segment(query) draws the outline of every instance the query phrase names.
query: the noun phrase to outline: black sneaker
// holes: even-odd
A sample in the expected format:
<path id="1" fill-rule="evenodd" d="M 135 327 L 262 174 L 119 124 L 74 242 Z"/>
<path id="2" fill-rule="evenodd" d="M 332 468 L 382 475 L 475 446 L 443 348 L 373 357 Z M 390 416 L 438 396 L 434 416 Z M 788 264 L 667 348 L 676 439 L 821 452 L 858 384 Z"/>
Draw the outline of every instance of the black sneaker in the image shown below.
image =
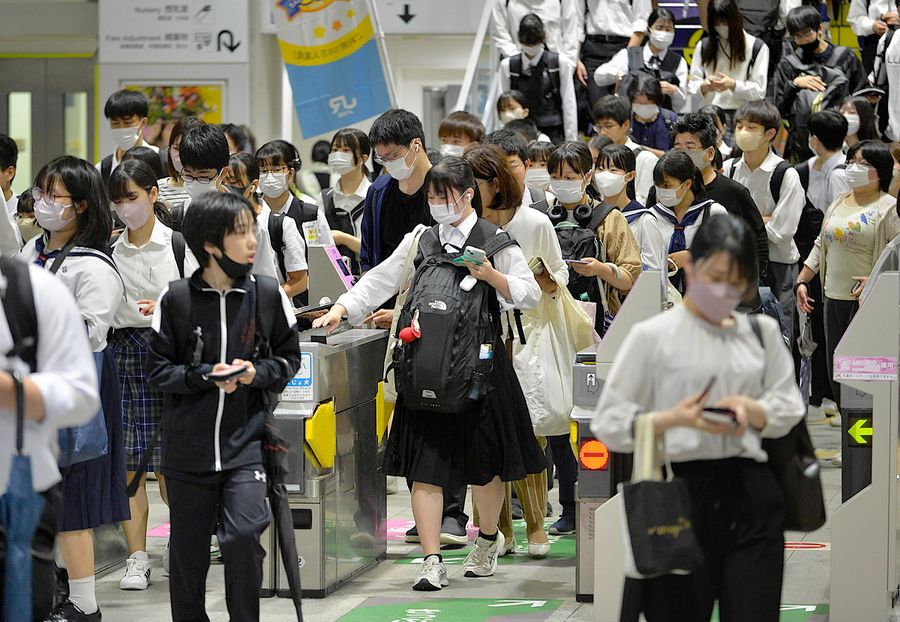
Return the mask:
<path id="1" fill-rule="evenodd" d="M 405 543 L 411 543 L 415 544 L 420 543 L 419 533 L 418 535 L 417 527 L 415 525 L 405 533 Z"/>
<path id="2" fill-rule="evenodd" d="M 513 520 L 520 520 L 524 519 L 524 512 L 521 504 L 518 498 L 513 498 L 511 505 L 511 516 Z"/>
<path id="3" fill-rule="evenodd" d="M 553 515 L 553 509 L 552 505 L 548 502 L 547 505 L 546 513 L 546 517 L 552 517 Z"/>
<path id="4" fill-rule="evenodd" d="M 69 597 L 69 593 L 68 574 L 66 568 L 60 568 L 55 566 L 55 586 L 54 605 L 60 605 L 66 602 Z"/>
<path id="5" fill-rule="evenodd" d="M 467 530 L 455 517 L 449 516 L 445 516 L 442 522 L 440 537 L 440 545 L 449 546 L 454 548 L 466 546 L 469 542 Z"/>
<path id="6" fill-rule="evenodd" d="M 563 514 L 557 521 L 550 526 L 549 531 L 550 535 L 567 535 L 574 534 L 576 530 L 576 521 L 574 516 Z"/>
<path id="7" fill-rule="evenodd" d="M 99 607 L 96 612 L 90 614 L 86 614 L 79 609 L 75 604 L 68 600 L 56 606 L 53 609 L 45 622 L 101 622 L 102 616 Z"/>

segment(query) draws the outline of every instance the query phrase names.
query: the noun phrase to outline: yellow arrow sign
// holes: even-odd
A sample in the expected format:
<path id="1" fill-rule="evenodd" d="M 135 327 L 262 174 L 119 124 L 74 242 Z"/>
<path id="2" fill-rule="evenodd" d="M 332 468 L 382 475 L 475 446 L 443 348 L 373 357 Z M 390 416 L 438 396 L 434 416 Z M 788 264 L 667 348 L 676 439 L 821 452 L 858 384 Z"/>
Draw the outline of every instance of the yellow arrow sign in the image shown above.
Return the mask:
<path id="1" fill-rule="evenodd" d="M 867 444 L 865 437 L 871 437 L 873 434 L 873 427 L 865 427 L 865 426 L 869 419 L 858 419 L 848 430 L 849 435 L 859 444 L 863 445 Z"/>

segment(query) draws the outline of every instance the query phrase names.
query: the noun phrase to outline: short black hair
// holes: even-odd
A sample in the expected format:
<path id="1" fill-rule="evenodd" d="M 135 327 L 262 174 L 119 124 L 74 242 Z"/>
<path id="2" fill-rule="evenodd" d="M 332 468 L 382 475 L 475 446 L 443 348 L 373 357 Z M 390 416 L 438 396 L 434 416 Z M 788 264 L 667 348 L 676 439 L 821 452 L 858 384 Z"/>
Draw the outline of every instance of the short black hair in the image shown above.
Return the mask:
<path id="1" fill-rule="evenodd" d="M 657 21 L 662 20 L 669 21 L 674 26 L 678 25 L 675 15 L 671 10 L 664 7 L 658 7 L 650 12 L 647 22 L 648 31 Z"/>
<path id="2" fill-rule="evenodd" d="M 743 104 L 738 110 L 734 117 L 735 126 L 739 121 L 746 121 L 757 124 L 762 125 L 766 131 L 773 129 L 777 131 L 782 125 L 782 117 L 777 107 L 769 101 L 765 100 L 755 100 Z"/>
<path id="3" fill-rule="evenodd" d="M 331 149 L 331 145 L 330 141 L 320 140 L 315 142 L 311 150 L 311 158 L 313 162 L 327 163 Z"/>
<path id="4" fill-rule="evenodd" d="M 546 37 L 545 28 L 543 22 L 539 16 L 533 13 L 528 13 L 520 21 L 517 34 L 517 38 L 522 45 L 533 45 L 544 44 Z"/>
<path id="5" fill-rule="evenodd" d="M 613 144 L 613 141 L 608 137 L 604 135 L 600 134 L 594 134 L 588 141 L 588 145 L 589 149 L 594 150 L 598 152 L 607 146 Z"/>
<path id="6" fill-rule="evenodd" d="M 454 111 L 442 120 L 438 128 L 438 138 L 466 137 L 471 143 L 479 143 L 483 142 L 485 134 L 485 128 L 479 117 L 470 113 L 463 111 Z"/>
<path id="7" fill-rule="evenodd" d="M 191 208 L 185 212 L 182 227 L 182 232 L 187 245 L 195 256 L 202 268 L 208 265 L 210 256 L 204 247 L 205 242 L 222 249 L 225 235 L 238 232 L 244 211 L 248 214 L 252 223 L 256 222 L 256 214 L 250 203 L 244 198 L 231 193 L 215 192 L 204 192 L 192 201 Z"/>
<path id="8" fill-rule="evenodd" d="M 535 122 L 529 118 L 522 119 L 515 119 L 507 123 L 503 128 L 518 133 L 525 140 L 527 144 L 537 140 L 540 135 L 540 132 Z"/>
<path id="9" fill-rule="evenodd" d="M 302 161 L 298 150 L 292 143 L 280 139 L 276 139 L 263 144 L 257 151 L 255 155 L 260 167 L 267 166 L 285 166 L 294 169 L 295 172 L 299 171 L 302 166 Z"/>
<path id="10" fill-rule="evenodd" d="M 230 123 L 224 123 L 220 125 L 227 138 L 238 147 L 238 151 L 244 151 L 250 144 L 249 133 L 245 127 Z"/>
<path id="11" fill-rule="evenodd" d="M 104 108 L 104 115 L 108 120 L 125 118 L 135 116 L 140 118 L 147 117 L 149 113 L 149 104 L 145 95 L 139 91 L 124 89 L 114 92 L 108 99 Z"/>
<path id="12" fill-rule="evenodd" d="M 248 184 L 254 181 L 260 179 L 260 174 L 258 161 L 254 155 L 244 152 L 240 152 L 232 155 L 229 160 L 229 168 L 232 176 L 240 176 L 246 179 Z"/>
<path id="13" fill-rule="evenodd" d="M 129 149 L 124 153 L 121 162 L 131 159 L 140 160 L 148 165 L 156 176 L 156 180 L 168 176 L 163 168 L 158 152 L 146 146 L 137 146 Z"/>
<path id="14" fill-rule="evenodd" d="M 576 172 L 582 175 L 588 174 L 594 167 L 594 163 L 592 155 L 587 145 L 583 142 L 567 141 L 558 146 L 556 150 L 552 153 L 548 161 L 547 171 L 552 175 L 554 172 L 561 173 L 563 166 L 566 164 Z"/>
<path id="15" fill-rule="evenodd" d="M 528 145 L 528 158 L 533 163 L 540 161 L 546 163 L 556 147 L 553 143 L 542 141 L 534 141 Z"/>
<path id="16" fill-rule="evenodd" d="M 519 133 L 507 128 L 494 131 L 486 136 L 485 140 L 485 144 L 491 144 L 496 145 L 508 156 L 518 155 L 523 163 L 528 159 L 528 153 L 527 144 L 524 138 Z"/>
<path id="17" fill-rule="evenodd" d="M 667 176 L 683 181 L 692 180 L 691 191 L 697 196 L 704 195 L 706 191 L 701 171 L 696 167 L 688 154 L 679 150 L 673 150 L 664 154 L 657 162 L 654 168 L 653 175 L 654 184 L 661 185 Z"/>
<path id="18" fill-rule="evenodd" d="M 785 19 L 785 23 L 788 33 L 792 36 L 796 35 L 807 30 L 818 31 L 822 23 L 821 16 L 818 9 L 809 5 L 803 5 L 790 10 Z"/>
<path id="19" fill-rule="evenodd" d="M 431 189 L 436 194 L 444 197 L 449 202 L 452 190 L 455 190 L 461 194 L 470 188 L 474 190 L 474 197 L 479 196 L 473 170 L 467 162 L 461 158 L 447 155 L 431 168 L 426 175 L 424 182 L 426 193 Z"/>
<path id="20" fill-rule="evenodd" d="M 691 113 L 683 116 L 674 123 L 671 130 L 673 136 L 684 133 L 696 135 L 704 149 L 711 147 L 716 146 L 718 141 L 718 131 L 712 119 L 708 115 L 697 113 Z"/>
<path id="21" fill-rule="evenodd" d="M 72 196 L 72 203 L 86 203 L 86 209 L 76 217 L 77 229 L 73 239 L 75 245 L 104 251 L 108 249 L 113 223 L 108 196 L 100 173 L 92 163 L 72 156 L 61 156 L 44 165 L 36 176 L 34 185 L 47 193 L 55 181 L 59 181 Z"/>
<path id="22" fill-rule="evenodd" d="M 403 109 L 390 109 L 376 119 L 369 132 L 369 141 L 372 146 L 385 145 L 409 146 L 414 139 L 418 138 L 425 148 L 425 136 L 421 120 L 415 114 Z"/>
<path id="23" fill-rule="evenodd" d="M 140 159 L 132 157 L 128 159 L 123 158 L 122 162 L 112 171 L 106 185 L 110 201 L 121 201 L 127 199 L 129 195 L 129 184 L 132 183 L 149 194 L 154 187 L 158 189 L 157 172 L 152 169 L 149 164 Z M 163 202 L 158 198 L 153 207 L 156 218 L 170 229 L 173 223 L 170 212 Z M 160 168 L 162 167 L 157 156 L 156 161 Z"/>
<path id="24" fill-rule="evenodd" d="M 604 119 L 611 119 L 620 125 L 631 120 L 632 114 L 630 101 L 624 98 L 613 95 L 607 95 L 597 100 L 594 105 L 591 112 L 593 121 L 597 123 Z"/>
<path id="25" fill-rule="evenodd" d="M 186 127 L 180 141 L 179 153 L 182 164 L 185 168 L 189 167 L 195 170 L 215 169 L 219 171 L 228 165 L 229 151 L 227 140 L 223 131 L 217 126 L 200 122 L 200 123 Z"/>
<path id="26" fill-rule="evenodd" d="M 758 266 L 755 237 L 752 231 L 742 219 L 728 214 L 718 214 L 704 219 L 694 236 L 690 249 L 692 259 L 695 263 L 721 252 L 727 253 L 731 259 L 732 266 L 737 268 L 739 276 L 748 282 L 748 287 L 755 287 L 758 280 Z"/>
<path id="27" fill-rule="evenodd" d="M 4 169 L 17 166 L 18 148 L 16 142 L 10 137 L 4 134 L 0 133 L 0 169 Z"/>
<path id="28" fill-rule="evenodd" d="M 664 95 L 660 81 L 656 76 L 643 72 L 638 72 L 637 79 L 632 80 L 628 88 L 627 95 L 629 100 L 632 102 L 637 95 L 643 95 L 653 103 L 661 107 L 664 100 Z"/>
<path id="29" fill-rule="evenodd" d="M 518 90 L 509 90 L 501 93 L 497 100 L 496 107 L 498 115 L 499 114 L 508 108 L 508 103 L 513 101 L 519 104 L 521 107 L 525 109 L 529 108 L 527 100 L 522 92 Z"/>
<path id="30" fill-rule="evenodd" d="M 815 136 L 824 147 L 830 151 L 837 151 L 841 149 L 847 134 L 848 128 L 848 123 L 845 117 L 835 110 L 824 110 L 812 114 L 809 119 L 807 126 L 810 135 Z"/>
<path id="31" fill-rule="evenodd" d="M 724 109 L 717 105 L 713 104 L 708 104 L 703 106 L 699 109 L 698 114 L 709 116 L 711 119 L 715 116 L 714 123 L 717 118 L 722 126 L 727 128 L 728 125 L 727 120 L 727 116 Z"/>
<path id="32" fill-rule="evenodd" d="M 879 179 L 879 185 L 882 192 L 888 192 L 892 180 L 894 160 L 890 152 L 888 145 L 878 140 L 870 140 L 859 141 L 848 149 L 846 159 L 847 164 L 851 163 L 858 152 L 861 152 L 863 159 L 876 169 Z"/>

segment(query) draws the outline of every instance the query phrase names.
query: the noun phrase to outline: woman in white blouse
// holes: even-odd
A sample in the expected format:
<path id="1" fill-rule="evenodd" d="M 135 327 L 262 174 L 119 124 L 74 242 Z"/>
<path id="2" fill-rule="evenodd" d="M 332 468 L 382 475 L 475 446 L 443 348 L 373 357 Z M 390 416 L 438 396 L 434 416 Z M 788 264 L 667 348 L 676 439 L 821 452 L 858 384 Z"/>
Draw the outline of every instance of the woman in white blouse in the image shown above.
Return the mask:
<path id="1" fill-rule="evenodd" d="M 722 108 L 728 117 L 730 130 L 734 129 L 731 121 L 735 111 L 747 102 L 766 98 L 767 74 L 770 53 L 765 43 L 744 31 L 742 15 L 735 0 L 715 0 L 709 4 L 707 23 L 713 27 L 697 45 L 692 58 L 688 88 L 690 94 L 703 96 L 703 104 L 714 104 Z"/>
<path id="2" fill-rule="evenodd" d="M 767 462 L 761 439 L 782 437 L 804 416 L 805 408 L 793 375 L 793 362 L 774 319 L 758 315 L 756 329 L 747 316 L 733 312 L 741 300 L 758 283 L 754 235 L 743 222 L 727 214 L 711 217 L 697 232 L 690 249 L 693 260 L 685 266 L 688 288 L 683 304 L 636 325 L 627 336 L 613 364 L 590 429 L 613 451 L 633 452 L 633 426 L 636 416 L 652 416 L 656 431 L 665 437 L 666 450 L 676 476 L 685 479 L 690 493 L 692 521 L 706 562 L 692 575 L 670 575 L 644 580 L 626 579 L 622 619 L 636 619 L 641 611 L 649 622 L 664 620 L 692 621 L 709 620 L 716 600 L 722 620 L 778 621 L 784 558 L 783 548 L 784 496 Z M 715 423 L 704 418 L 704 407 L 731 409 L 735 424 Z"/>

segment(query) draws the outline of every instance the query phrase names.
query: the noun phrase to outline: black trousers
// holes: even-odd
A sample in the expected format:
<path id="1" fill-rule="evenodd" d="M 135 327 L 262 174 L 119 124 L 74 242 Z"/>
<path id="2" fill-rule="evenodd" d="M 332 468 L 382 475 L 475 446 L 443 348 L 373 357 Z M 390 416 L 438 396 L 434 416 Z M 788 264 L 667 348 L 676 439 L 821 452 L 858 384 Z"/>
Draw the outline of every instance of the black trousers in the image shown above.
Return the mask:
<path id="1" fill-rule="evenodd" d="M 548 443 L 551 449 L 559 483 L 559 501 L 563 509 L 563 515 L 576 517 L 575 498 L 575 485 L 577 478 L 577 463 L 571 449 L 569 435 L 547 436 Z"/>
<path id="2" fill-rule="evenodd" d="M 734 458 L 730 459 L 677 463 L 673 465 L 676 476 L 687 480 L 692 506 L 692 521 L 705 558 L 703 568 L 691 575 L 672 575 L 646 580 L 625 579 L 621 622 L 636 622 L 642 611 L 648 622 L 709 622 L 716 601 L 718 601 L 720 622 L 778 622 L 779 616 L 784 558 L 784 499 L 781 489 L 768 465 L 749 460 Z"/>
<path id="3" fill-rule="evenodd" d="M 36 622 L 44 622 L 54 605 L 55 585 L 56 581 L 54 566 L 54 545 L 57 532 L 57 524 L 61 506 L 61 494 L 58 485 L 41 494 L 45 502 L 44 508 L 32 541 L 32 619 Z M 5 542 L 4 533 L 0 529 L 0 609 L 4 598 L 3 578 L 5 571 Z"/>
<path id="4" fill-rule="evenodd" d="M 167 477 L 171 525 L 170 548 L 170 593 L 172 617 L 175 622 L 208 622 L 205 607 L 206 580 L 210 562 L 209 543 L 218 523 L 217 536 L 225 567 L 226 604 L 231 619 L 251 622 L 259 620 L 259 595 L 262 579 L 262 565 L 265 553 L 258 541 L 271 520 L 266 503 L 266 477 L 262 465 L 243 467 L 225 472 L 213 483 L 202 483 Z"/>
<path id="5" fill-rule="evenodd" d="M 602 97 L 611 93 L 612 86 L 597 86 L 592 78 L 595 70 L 601 65 L 609 61 L 619 51 L 627 47 L 629 37 L 598 35 L 587 35 L 582 45 L 581 52 L 581 59 L 587 71 L 589 107 L 593 108 L 594 103 Z"/>
<path id="6" fill-rule="evenodd" d="M 824 297 L 823 309 L 824 307 L 825 347 L 827 376 L 832 388 L 833 398 L 839 409 L 841 404 L 840 383 L 833 380 L 833 374 L 834 352 L 844 333 L 849 326 L 859 307 L 857 301 L 836 300 Z"/>

